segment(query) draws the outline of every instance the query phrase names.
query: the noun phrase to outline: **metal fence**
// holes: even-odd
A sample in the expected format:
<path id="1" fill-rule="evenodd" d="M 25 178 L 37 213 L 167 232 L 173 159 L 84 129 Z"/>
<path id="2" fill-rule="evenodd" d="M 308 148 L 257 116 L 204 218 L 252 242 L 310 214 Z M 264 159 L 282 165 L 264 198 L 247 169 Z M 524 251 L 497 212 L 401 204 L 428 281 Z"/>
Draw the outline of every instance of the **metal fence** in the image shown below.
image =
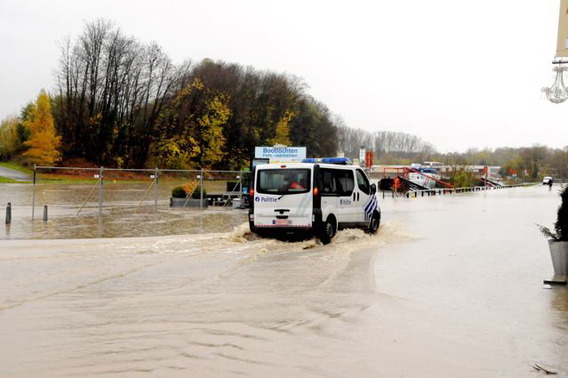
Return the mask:
<path id="1" fill-rule="evenodd" d="M 199 195 L 199 208 L 210 206 L 246 206 L 250 172 L 244 171 L 188 170 L 156 169 L 135 169 L 64 167 L 34 166 L 33 178 L 32 201 L 32 219 L 36 218 L 36 207 L 47 206 L 66 213 L 103 215 L 106 210 L 120 208 L 129 209 L 135 212 L 157 212 L 159 208 L 170 208 L 172 204 L 172 190 L 176 187 L 192 183 Z"/>
<path id="2" fill-rule="evenodd" d="M 100 216 L 106 213 L 119 212 L 123 215 L 134 214 L 155 213 L 166 210 L 173 210 L 175 206 L 172 189 L 192 182 L 198 189 L 198 204 L 189 204 L 189 199 L 182 200 L 182 207 L 189 205 L 202 210 L 206 206 L 229 208 L 244 208 L 248 206 L 248 192 L 251 176 L 251 171 L 183 170 L 161 169 L 134 169 L 66 167 L 35 166 L 33 174 L 33 187 L 21 187 L 22 193 L 12 202 L 19 210 L 31 204 L 31 214 L 32 220 L 38 216 L 37 211 L 43 209 L 43 219 L 47 218 L 47 207 L 51 215 L 67 217 L 85 215 Z M 480 189 L 454 188 L 454 190 L 444 190 L 438 189 L 419 192 L 403 193 L 407 197 L 414 197 L 438 194 L 457 193 L 463 191 Z"/>

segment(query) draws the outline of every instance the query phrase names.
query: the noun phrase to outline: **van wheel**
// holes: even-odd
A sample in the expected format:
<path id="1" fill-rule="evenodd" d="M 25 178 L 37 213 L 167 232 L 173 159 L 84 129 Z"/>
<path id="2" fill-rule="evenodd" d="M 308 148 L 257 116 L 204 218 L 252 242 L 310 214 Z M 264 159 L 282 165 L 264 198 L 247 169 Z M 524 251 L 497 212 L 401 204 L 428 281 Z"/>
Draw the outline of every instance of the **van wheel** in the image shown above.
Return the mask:
<path id="1" fill-rule="evenodd" d="M 374 213 L 370 221 L 368 229 L 366 231 L 367 233 L 372 235 L 376 234 L 380 225 L 380 215 L 376 213 Z"/>
<path id="2" fill-rule="evenodd" d="M 336 232 L 335 225 L 333 221 L 328 218 L 323 224 L 322 230 L 320 231 L 319 236 L 321 243 L 325 245 L 330 243 L 332 238 L 335 236 Z"/>

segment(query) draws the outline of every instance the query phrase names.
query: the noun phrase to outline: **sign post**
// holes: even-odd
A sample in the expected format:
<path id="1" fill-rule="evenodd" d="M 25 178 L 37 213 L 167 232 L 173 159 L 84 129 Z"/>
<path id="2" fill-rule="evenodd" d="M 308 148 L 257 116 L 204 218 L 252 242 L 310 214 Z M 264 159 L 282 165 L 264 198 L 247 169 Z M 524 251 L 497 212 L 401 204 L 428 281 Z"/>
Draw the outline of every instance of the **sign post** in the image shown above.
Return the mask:
<path id="1" fill-rule="evenodd" d="M 366 165 L 366 150 L 364 146 L 361 146 L 359 150 L 359 162 L 360 166 L 365 167 Z"/>

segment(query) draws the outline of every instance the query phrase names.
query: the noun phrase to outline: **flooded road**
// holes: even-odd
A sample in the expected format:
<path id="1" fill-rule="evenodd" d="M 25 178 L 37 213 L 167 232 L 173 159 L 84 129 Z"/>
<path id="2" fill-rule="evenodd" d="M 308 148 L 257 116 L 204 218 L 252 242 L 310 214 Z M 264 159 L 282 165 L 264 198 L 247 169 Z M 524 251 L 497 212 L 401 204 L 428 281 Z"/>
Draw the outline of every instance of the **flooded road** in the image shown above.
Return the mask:
<path id="1" fill-rule="evenodd" d="M 486 192 L 412 199 L 383 199 L 383 219 L 378 236 L 371 237 L 357 230 L 341 230 L 330 245 L 322 246 L 311 240 L 293 243 L 251 238 L 244 223 L 234 228 L 229 221 L 224 232 L 133 238 L 64 240 L 4 240 L 0 242 L 0 377 L 140 377 L 218 377 L 222 376 L 275 377 L 536 377 L 542 375 L 531 366 L 537 363 L 556 371 L 559 377 L 568 377 L 568 289 L 544 287 L 541 280 L 551 278 L 552 270 L 547 244 L 534 224 L 552 225 L 560 199 L 556 192 L 540 186 Z"/>
<path id="2" fill-rule="evenodd" d="M 54 239 L 77 238 L 105 238 L 168 235 L 225 232 L 247 221 L 248 210 L 234 210 L 229 206 L 212 206 L 205 210 L 186 208 L 170 208 L 169 201 L 172 185 L 161 185 L 156 196 L 153 187 L 143 183 L 116 184 L 108 183 L 104 189 L 102 202 L 101 216 L 99 216 L 99 206 L 98 187 L 85 184 L 39 184 L 35 186 L 28 184 L 0 184 L 0 219 L 4 222 L 7 203 L 11 202 L 12 212 L 12 221 L 10 225 L 0 227 L 0 239 Z M 47 205 L 48 221 L 43 221 L 44 205 Z"/>

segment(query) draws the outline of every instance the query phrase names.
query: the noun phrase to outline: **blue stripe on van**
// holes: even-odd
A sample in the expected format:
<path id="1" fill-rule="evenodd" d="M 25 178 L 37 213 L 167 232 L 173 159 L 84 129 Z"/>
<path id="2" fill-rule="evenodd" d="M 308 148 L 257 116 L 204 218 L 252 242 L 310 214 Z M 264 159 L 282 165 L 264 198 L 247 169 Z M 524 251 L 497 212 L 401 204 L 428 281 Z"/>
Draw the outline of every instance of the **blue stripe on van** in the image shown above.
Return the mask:
<path id="1" fill-rule="evenodd" d="M 366 205 L 364 209 L 365 214 L 365 218 L 366 220 L 370 220 L 373 213 L 376 210 L 377 206 L 377 200 L 375 195 L 372 195 L 370 200 L 369 201 Z"/>

